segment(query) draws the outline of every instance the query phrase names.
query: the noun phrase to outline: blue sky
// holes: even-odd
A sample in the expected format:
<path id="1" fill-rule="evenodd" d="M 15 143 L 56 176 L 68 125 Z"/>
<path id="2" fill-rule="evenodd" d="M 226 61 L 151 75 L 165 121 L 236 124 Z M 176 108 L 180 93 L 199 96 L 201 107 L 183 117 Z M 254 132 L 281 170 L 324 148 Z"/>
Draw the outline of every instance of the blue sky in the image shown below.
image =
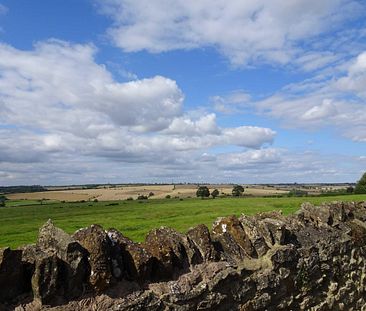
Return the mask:
<path id="1" fill-rule="evenodd" d="M 11 1 L 0 0 L 0 184 L 65 184 L 107 182 L 225 182 L 258 183 L 295 182 L 355 182 L 366 169 L 366 7 L 364 1 L 328 0 L 271 1 L 207 0 L 198 1 L 97 0 Z"/>

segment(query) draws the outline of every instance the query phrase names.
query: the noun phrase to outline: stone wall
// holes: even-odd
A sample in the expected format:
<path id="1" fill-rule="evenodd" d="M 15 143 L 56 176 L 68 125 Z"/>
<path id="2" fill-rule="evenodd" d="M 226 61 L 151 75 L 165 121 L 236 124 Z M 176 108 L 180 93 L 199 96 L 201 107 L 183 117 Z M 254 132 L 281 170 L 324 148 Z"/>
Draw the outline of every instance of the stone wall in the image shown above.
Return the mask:
<path id="1" fill-rule="evenodd" d="M 144 243 L 135 243 L 115 229 L 105 230 L 96 224 L 79 230 L 72 236 L 55 227 L 50 220 L 40 229 L 37 243 L 17 250 L 0 249 L 0 310 L 102 310 L 329 310 L 366 310 L 366 202 L 350 203 L 335 202 L 318 206 L 304 203 L 297 214 L 286 217 L 277 212 L 264 213 L 253 216 L 231 216 L 217 219 L 210 232 L 206 226 L 200 225 L 183 234 L 165 227 L 153 230 L 148 234 Z"/>

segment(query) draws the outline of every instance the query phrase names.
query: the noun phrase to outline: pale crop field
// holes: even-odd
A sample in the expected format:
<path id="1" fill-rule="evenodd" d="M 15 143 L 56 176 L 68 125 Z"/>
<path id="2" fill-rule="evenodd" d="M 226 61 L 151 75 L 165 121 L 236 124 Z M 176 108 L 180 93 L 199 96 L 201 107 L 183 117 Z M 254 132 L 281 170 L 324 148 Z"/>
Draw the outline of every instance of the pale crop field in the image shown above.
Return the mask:
<path id="1" fill-rule="evenodd" d="M 91 201 L 96 199 L 99 201 L 125 200 L 131 196 L 134 200 L 140 195 L 144 195 L 148 196 L 151 191 L 155 195 L 150 198 L 153 199 L 161 199 L 169 195 L 173 198 L 176 197 L 182 198 L 195 197 L 196 195 L 197 186 L 193 185 L 146 185 L 142 186 L 124 186 L 105 188 L 83 189 L 57 190 L 42 192 L 24 193 L 10 194 L 6 196 L 12 200 L 50 200 L 65 201 L 69 202 L 74 201 Z M 286 193 L 289 191 L 272 188 L 260 187 L 250 187 L 245 189 L 245 195 L 262 196 L 281 195 Z M 232 185 L 209 185 L 210 191 L 218 189 L 220 193 L 231 195 Z"/>

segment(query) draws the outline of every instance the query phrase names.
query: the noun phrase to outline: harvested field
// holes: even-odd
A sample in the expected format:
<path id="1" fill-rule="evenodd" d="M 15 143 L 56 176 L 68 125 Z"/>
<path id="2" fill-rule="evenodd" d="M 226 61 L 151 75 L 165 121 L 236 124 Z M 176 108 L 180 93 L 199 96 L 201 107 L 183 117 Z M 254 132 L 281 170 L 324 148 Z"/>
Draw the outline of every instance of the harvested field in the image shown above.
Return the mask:
<path id="1" fill-rule="evenodd" d="M 40 200 L 44 199 L 48 200 L 69 201 L 88 201 L 96 199 L 100 201 L 124 200 L 130 197 L 135 199 L 140 195 L 144 195 L 148 196 L 150 192 L 154 193 L 153 198 L 159 199 L 164 198 L 168 195 L 181 198 L 194 197 L 196 196 L 197 185 L 146 185 L 142 186 L 124 186 L 87 189 L 54 190 L 45 192 L 20 193 L 6 195 L 10 200 Z M 245 195 L 260 196 L 267 196 L 285 194 L 289 191 L 268 187 L 249 187 L 245 189 Z M 221 194 L 231 195 L 232 185 L 208 185 L 211 191 L 217 188 Z"/>

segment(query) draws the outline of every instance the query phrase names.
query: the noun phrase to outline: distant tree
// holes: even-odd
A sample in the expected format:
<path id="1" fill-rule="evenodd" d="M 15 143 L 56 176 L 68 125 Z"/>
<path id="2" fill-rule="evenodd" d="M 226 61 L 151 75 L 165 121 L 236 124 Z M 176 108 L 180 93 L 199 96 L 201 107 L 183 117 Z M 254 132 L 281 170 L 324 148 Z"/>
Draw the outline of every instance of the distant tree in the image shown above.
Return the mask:
<path id="1" fill-rule="evenodd" d="M 203 199 L 204 197 L 208 197 L 210 196 L 210 192 L 207 186 L 201 186 L 197 189 L 196 194 L 197 195 L 195 196 L 200 197 Z"/>
<path id="2" fill-rule="evenodd" d="M 1 195 L 0 198 L 0 207 L 4 207 L 5 206 L 5 202 L 7 199 L 5 196 Z"/>
<path id="3" fill-rule="evenodd" d="M 219 189 L 214 189 L 211 194 L 212 197 L 215 198 L 220 194 L 218 190 Z"/>
<path id="4" fill-rule="evenodd" d="M 241 196 L 244 192 L 244 188 L 240 185 L 234 185 L 232 191 L 232 196 L 237 197 Z"/>
<path id="5" fill-rule="evenodd" d="M 351 194 L 354 192 L 354 188 L 351 186 L 349 186 L 348 188 L 347 186 L 346 193 Z"/>
<path id="6" fill-rule="evenodd" d="M 136 198 L 139 200 L 146 200 L 149 198 L 145 195 L 140 195 Z"/>
<path id="7" fill-rule="evenodd" d="M 354 189 L 354 193 L 357 194 L 366 194 L 366 173 L 364 173 L 360 180 L 357 183 Z"/>
<path id="8" fill-rule="evenodd" d="M 289 191 L 288 194 L 289 197 L 299 197 L 308 196 L 308 192 L 303 190 L 297 189 L 293 189 Z"/>

